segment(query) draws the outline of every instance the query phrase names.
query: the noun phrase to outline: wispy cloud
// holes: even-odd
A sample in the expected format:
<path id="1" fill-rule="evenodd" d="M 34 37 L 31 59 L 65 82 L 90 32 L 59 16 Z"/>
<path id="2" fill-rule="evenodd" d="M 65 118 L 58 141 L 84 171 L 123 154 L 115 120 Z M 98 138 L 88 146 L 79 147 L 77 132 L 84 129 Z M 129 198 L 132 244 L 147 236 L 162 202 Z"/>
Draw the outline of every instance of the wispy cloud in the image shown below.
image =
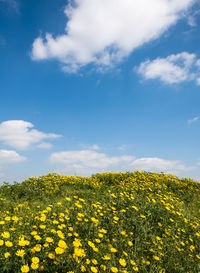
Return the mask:
<path id="1" fill-rule="evenodd" d="M 193 27 L 197 26 L 197 17 L 199 17 L 200 13 L 200 9 L 198 5 L 198 9 L 193 12 L 187 17 L 188 23 L 191 27 Z"/>
<path id="2" fill-rule="evenodd" d="M 187 122 L 189 123 L 187 124 L 191 124 L 199 120 L 199 117 L 195 117 L 191 119 L 190 118 Z"/>
<path id="3" fill-rule="evenodd" d="M 115 64 L 121 61 L 137 48 L 161 36 L 168 28 L 174 24 L 183 16 L 183 12 L 187 10 L 197 0 L 175 0 L 171 1 L 165 0 L 142 0 L 138 1 L 128 0 L 75 0 L 69 2 L 64 12 L 68 18 L 64 34 L 56 37 L 51 34 L 47 33 L 45 38 L 39 37 L 35 40 L 32 46 L 32 60 L 38 60 L 57 59 L 62 65 L 62 70 L 68 73 L 76 73 L 80 68 L 92 63 L 96 65 L 98 71 L 102 71 L 103 67 L 111 67 Z"/>
<path id="4" fill-rule="evenodd" d="M 6 5 L 8 9 L 15 11 L 16 13 L 20 13 L 20 9 L 18 1 L 14 0 L 0 0 L 0 5 L 1 3 L 5 5 Z"/>

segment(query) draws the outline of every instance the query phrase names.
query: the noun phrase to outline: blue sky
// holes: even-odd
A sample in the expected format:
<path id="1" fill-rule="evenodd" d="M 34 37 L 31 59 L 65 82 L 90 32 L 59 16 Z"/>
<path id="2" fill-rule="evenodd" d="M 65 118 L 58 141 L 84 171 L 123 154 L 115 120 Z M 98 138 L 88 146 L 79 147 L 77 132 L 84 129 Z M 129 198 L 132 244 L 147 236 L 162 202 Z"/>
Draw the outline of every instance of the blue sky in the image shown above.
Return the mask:
<path id="1" fill-rule="evenodd" d="M 68 174 L 85 175 L 105 171 L 127 171 L 142 170 L 172 173 L 182 177 L 191 177 L 200 181 L 200 46 L 200 5 L 198 0 L 143 0 L 139 1 L 125 0 L 63 0 L 53 1 L 0 0 L 0 93 L 0 181 L 20 181 L 31 176 L 37 176 L 53 172 Z"/>

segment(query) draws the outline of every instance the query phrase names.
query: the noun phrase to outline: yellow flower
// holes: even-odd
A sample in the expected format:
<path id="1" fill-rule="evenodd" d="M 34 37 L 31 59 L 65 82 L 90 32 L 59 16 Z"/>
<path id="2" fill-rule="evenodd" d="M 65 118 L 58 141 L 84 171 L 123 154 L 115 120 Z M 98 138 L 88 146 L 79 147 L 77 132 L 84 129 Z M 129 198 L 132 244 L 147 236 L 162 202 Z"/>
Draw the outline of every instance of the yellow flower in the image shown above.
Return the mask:
<path id="1" fill-rule="evenodd" d="M 165 273 L 166 272 L 165 269 L 162 269 L 158 272 L 161 273 Z"/>
<path id="2" fill-rule="evenodd" d="M 4 255 L 5 258 L 8 258 L 10 255 L 9 251 L 8 253 L 7 251 Z"/>
<path id="3" fill-rule="evenodd" d="M 36 235 L 34 236 L 35 240 L 39 240 L 37 241 L 41 240 L 41 237 L 39 235 Z"/>
<path id="4" fill-rule="evenodd" d="M 59 230 L 58 229 L 57 234 L 59 237 L 59 238 L 64 239 L 65 237 L 63 233 L 61 233 L 63 232 Z"/>
<path id="5" fill-rule="evenodd" d="M 94 243 L 93 243 L 90 241 L 88 241 L 88 245 L 93 248 L 95 247 Z"/>
<path id="6" fill-rule="evenodd" d="M 66 249 L 67 247 L 67 245 L 65 241 L 61 240 L 59 240 L 58 246 L 63 249 Z"/>
<path id="7" fill-rule="evenodd" d="M 39 261 L 40 261 L 38 257 L 33 257 L 32 259 L 32 263 L 36 263 L 35 264 L 39 263 Z"/>
<path id="8" fill-rule="evenodd" d="M 21 268 L 21 272 L 25 273 L 29 272 L 29 266 L 27 265 L 23 265 Z"/>
<path id="9" fill-rule="evenodd" d="M 5 244 L 7 247 L 12 247 L 13 245 L 14 244 L 10 241 L 6 241 Z"/>
<path id="10" fill-rule="evenodd" d="M 92 263 L 95 265 L 99 264 L 98 263 L 96 259 L 92 259 Z"/>
<path id="11" fill-rule="evenodd" d="M 17 256 L 22 257 L 25 255 L 25 252 L 22 248 L 20 251 L 19 249 L 16 253 Z"/>
<path id="12" fill-rule="evenodd" d="M 132 269 L 137 272 L 139 270 L 138 267 L 133 267 Z"/>
<path id="13" fill-rule="evenodd" d="M 101 259 L 106 260 L 110 260 L 111 258 L 109 254 L 108 254 L 104 255 L 105 256 Z"/>
<path id="14" fill-rule="evenodd" d="M 40 219 L 41 221 L 45 221 L 46 220 L 46 216 L 47 215 L 43 214 Z"/>
<path id="15" fill-rule="evenodd" d="M 55 249 L 56 254 L 60 254 L 59 255 L 64 253 L 66 251 L 62 248 L 58 247 Z"/>
<path id="16" fill-rule="evenodd" d="M 161 259 L 159 257 L 154 255 L 153 258 L 158 261 Z"/>
<path id="17" fill-rule="evenodd" d="M 190 251 L 193 252 L 195 248 L 192 244 L 190 247 Z"/>
<path id="18" fill-rule="evenodd" d="M 133 265 L 133 266 L 137 264 L 132 260 L 130 260 L 131 265 Z"/>
<path id="19" fill-rule="evenodd" d="M 133 246 L 133 243 L 130 241 L 128 241 L 128 245 L 131 246 Z"/>
<path id="20" fill-rule="evenodd" d="M 82 246 L 80 239 L 75 238 L 75 240 L 73 242 L 73 246 L 76 247 Z"/>
<path id="21" fill-rule="evenodd" d="M 73 256 L 74 258 L 79 257 L 85 257 L 86 255 L 84 249 L 79 248 L 76 248 L 75 247 Z"/>
<path id="22" fill-rule="evenodd" d="M 38 263 L 32 263 L 31 266 L 32 269 L 34 270 L 38 269 L 39 265 Z"/>
<path id="23" fill-rule="evenodd" d="M 118 249 L 111 247 L 110 251 L 113 253 L 116 253 L 118 251 L 116 250 Z"/>
<path id="24" fill-rule="evenodd" d="M 97 273 L 98 271 L 97 267 L 91 266 L 91 268 L 90 268 L 93 273 Z"/>
<path id="25" fill-rule="evenodd" d="M 42 264 L 39 269 L 40 271 L 44 271 L 44 266 Z"/>
<path id="26" fill-rule="evenodd" d="M 0 245 L 1 247 L 4 243 L 4 242 L 1 238 L 0 240 Z"/>
<path id="27" fill-rule="evenodd" d="M 30 244 L 31 243 L 27 240 L 23 240 L 25 239 L 24 238 L 20 239 L 18 244 L 21 246 L 25 246 Z"/>
<path id="28" fill-rule="evenodd" d="M 48 243 L 52 243 L 53 241 L 53 239 L 51 237 L 47 237 L 46 240 Z"/>
<path id="29" fill-rule="evenodd" d="M 13 216 L 12 219 L 15 223 L 16 222 L 20 219 L 16 216 Z"/>
<path id="30" fill-rule="evenodd" d="M 125 259 L 121 259 L 123 258 L 119 259 L 119 262 L 121 266 L 125 267 L 126 266 L 126 262 Z"/>
<path id="31" fill-rule="evenodd" d="M 102 270 L 106 271 L 106 266 L 104 265 L 99 266 L 103 269 Z"/>
<path id="32" fill-rule="evenodd" d="M 4 238 L 9 238 L 10 237 L 10 233 L 8 232 L 4 232 L 0 234 L 2 235 L 1 236 Z"/>
<path id="33" fill-rule="evenodd" d="M 132 208 L 136 210 L 137 212 L 138 210 L 138 208 L 136 206 L 132 206 Z"/>
<path id="34" fill-rule="evenodd" d="M 87 271 L 86 270 L 85 266 L 81 265 L 81 271 L 83 272 Z"/>
<path id="35" fill-rule="evenodd" d="M 111 267 L 111 271 L 114 273 L 117 273 L 118 271 L 119 270 L 115 267 Z"/>
<path id="36" fill-rule="evenodd" d="M 38 244 L 34 247 L 34 249 L 36 252 L 40 252 L 41 250 L 41 246 L 42 245 Z"/>
<path id="37" fill-rule="evenodd" d="M 55 255 L 53 253 L 49 253 L 48 256 L 50 259 L 55 259 Z"/>

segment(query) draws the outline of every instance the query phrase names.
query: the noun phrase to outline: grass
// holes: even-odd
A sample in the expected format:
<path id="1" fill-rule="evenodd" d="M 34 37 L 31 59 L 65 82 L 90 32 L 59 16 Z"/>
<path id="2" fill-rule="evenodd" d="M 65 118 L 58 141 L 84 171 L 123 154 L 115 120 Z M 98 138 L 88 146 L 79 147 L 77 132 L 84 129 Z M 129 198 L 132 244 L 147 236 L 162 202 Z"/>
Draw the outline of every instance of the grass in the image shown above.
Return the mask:
<path id="1" fill-rule="evenodd" d="M 61 273 L 98 272 L 129 272 L 172 273 L 187 272 L 191 273 L 200 272 L 200 184 L 192 180 L 186 179 L 179 179 L 172 175 L 143 172 L 136 172 L 132 173 L 104 173 L 94 175 L 88 178 L 50 174 L 40 177 L 32 177 L 21 183 L 12 185 L 6 184 L 0 187 L 0 273 L 37 272 Z"/>

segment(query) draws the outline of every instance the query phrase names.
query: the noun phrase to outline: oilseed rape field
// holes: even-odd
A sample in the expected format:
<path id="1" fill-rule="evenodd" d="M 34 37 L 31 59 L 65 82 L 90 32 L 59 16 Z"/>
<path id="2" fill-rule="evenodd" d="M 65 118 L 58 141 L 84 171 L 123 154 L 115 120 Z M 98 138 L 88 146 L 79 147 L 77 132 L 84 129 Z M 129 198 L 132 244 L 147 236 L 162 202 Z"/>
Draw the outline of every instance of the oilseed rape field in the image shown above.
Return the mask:
<path id="1" fill-rule="evenodd" d="M 114 273 L 118 272 L 123 273 L 137 272 L 146 273 L 177 273 L 181 272 L 188 273 L 200 272 L 200 183 L 189 179 L 181 179 L 169 174 L 142 172 L 137 171 L 124 173 L 105 173 L 97 174 L 87 177 L 70 176 L 55 174 L 50 174 L 39 177 L 31 177 L 23 182 L 10 185 L 5 183 L 0 188 L 0 273 L 25 273 L 29 272 L 60 273 L 103 272 Z"/>

